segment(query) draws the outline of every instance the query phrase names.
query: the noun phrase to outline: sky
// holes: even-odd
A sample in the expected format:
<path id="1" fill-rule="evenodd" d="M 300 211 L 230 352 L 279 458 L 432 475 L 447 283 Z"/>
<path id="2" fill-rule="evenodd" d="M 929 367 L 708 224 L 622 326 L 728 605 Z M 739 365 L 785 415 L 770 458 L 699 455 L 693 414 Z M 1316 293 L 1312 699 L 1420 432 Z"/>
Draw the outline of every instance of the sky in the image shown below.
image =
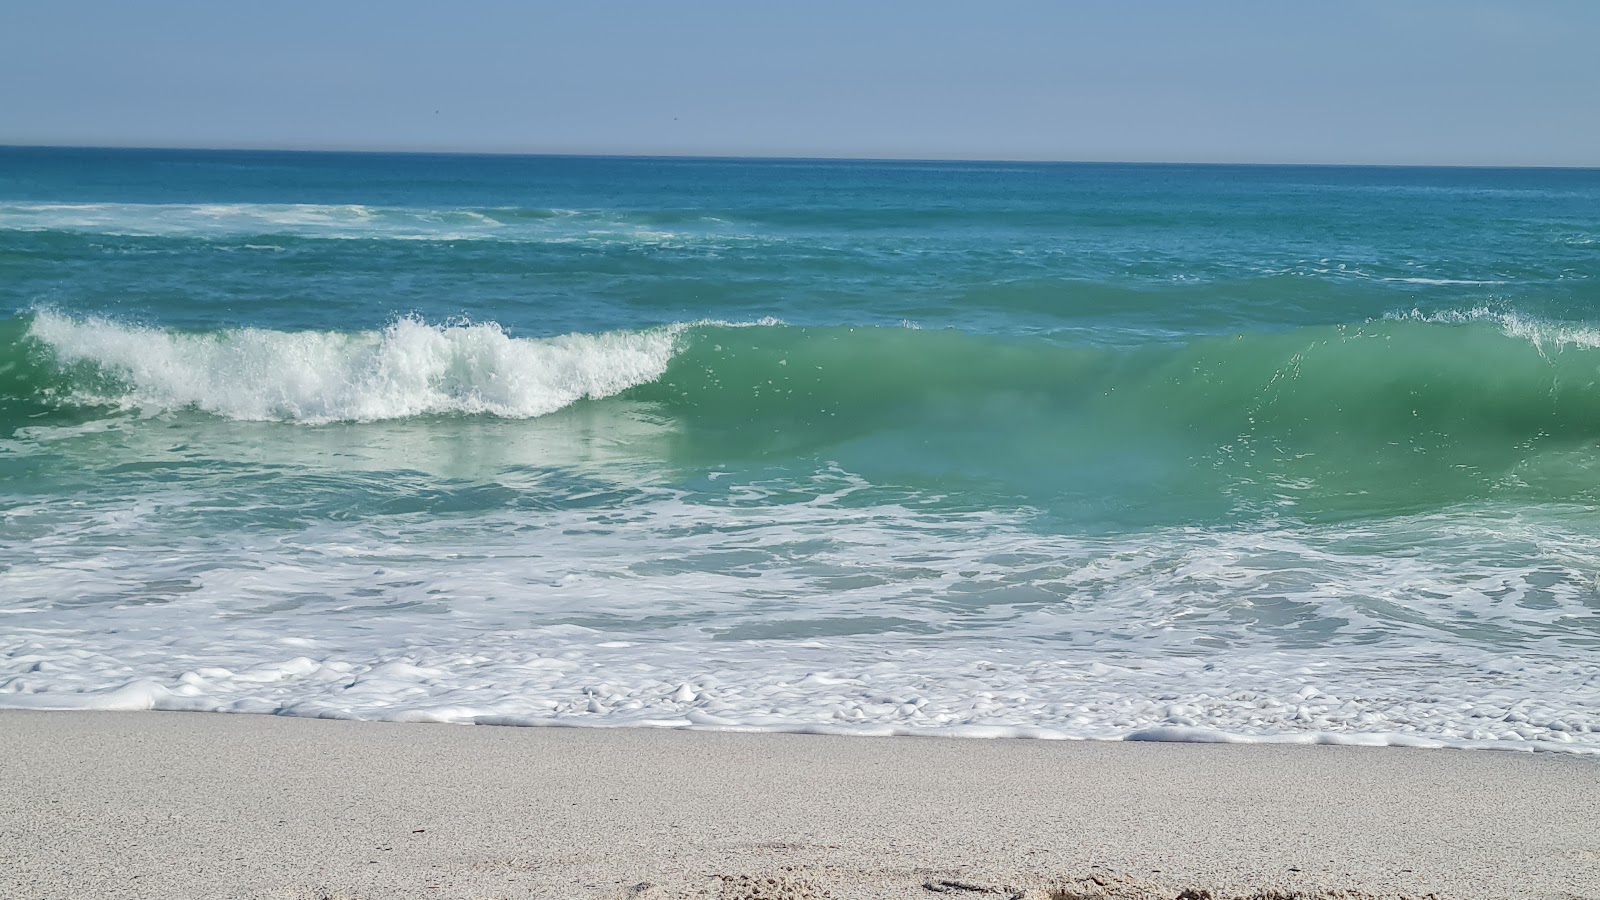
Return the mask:
<path id="1" fill-rule="evenodd" d="M 806 2 L 585 2 L 287 0 L 271 3 L 0 0 L 0 144 L 151 146 L 679 155 L 1476 165 L 1600 165 L 1600 3 L 1593 0 L 1379 0 L 1236 2 L 1229 0 Z"/>

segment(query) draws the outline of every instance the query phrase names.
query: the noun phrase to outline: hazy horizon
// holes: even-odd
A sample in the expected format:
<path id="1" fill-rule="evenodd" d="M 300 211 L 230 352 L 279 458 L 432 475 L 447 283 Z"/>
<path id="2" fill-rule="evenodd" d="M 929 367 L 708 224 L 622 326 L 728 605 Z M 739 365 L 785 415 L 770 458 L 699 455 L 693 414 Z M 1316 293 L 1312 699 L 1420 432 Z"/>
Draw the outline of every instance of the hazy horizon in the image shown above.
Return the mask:
<path id="1" fill-rule="evenodd" d="M 425 156 L 584 159 L 786 162 L 895 163 L 946 163 L 1087 166 L 1342 168 L 1533 170 L 1600 170 L 1600 165 L 1435 163 L 1370 163 L 1245 161 L 1070 159 L 963 157 L 913 157 L 742 155 L 686 153 L 557 152 L 437 149 L 421 148 L 289 147 L 81 144 L 0 144 L 0 150 L 30 150 L 229 153 Z"/>
<path id="2" fill-rule="evenodd" d="M 36 146 L 774 158 L 1561 167 L 1600 166 L 1600 123 L 1585 92 L 1600 79 L 1600 7 L 1564 0 L 1518 3 L 1426 1 L 1399 7 L 1363 0 L 1328 11 L 1251 1 L 1202 8 L 1166 1 L 1129 9 L 1107 4 L 1004 3 L 978 11 L 955 3 L 820 4 L 797 10 L 711 2 L 681 8 L 630 2 L 586 9 L 485 1 L 466 15 L 417 3 L 353 3 L 327 9 L 292 1 L 269 12 L 171 1 L 140 5 L 11 6 L 0 12 L 0 145 Z"/>

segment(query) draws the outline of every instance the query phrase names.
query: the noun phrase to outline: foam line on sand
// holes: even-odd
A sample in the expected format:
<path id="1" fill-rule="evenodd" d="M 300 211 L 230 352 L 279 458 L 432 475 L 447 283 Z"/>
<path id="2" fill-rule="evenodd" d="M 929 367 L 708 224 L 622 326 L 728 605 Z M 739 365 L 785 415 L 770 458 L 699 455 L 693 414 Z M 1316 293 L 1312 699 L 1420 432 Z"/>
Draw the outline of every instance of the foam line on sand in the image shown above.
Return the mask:
<path id="1" fill-rule="evenodd" d="M 1003 741 L 593 729 L 408 725 L 211 714 L 0 711 L 6 789 L 0 792 L 0 896 L 42 898 L 619 898 L 1061 898 L 1600 897 L 1600 760 L 1564 755 L 1348 747 Z"/>

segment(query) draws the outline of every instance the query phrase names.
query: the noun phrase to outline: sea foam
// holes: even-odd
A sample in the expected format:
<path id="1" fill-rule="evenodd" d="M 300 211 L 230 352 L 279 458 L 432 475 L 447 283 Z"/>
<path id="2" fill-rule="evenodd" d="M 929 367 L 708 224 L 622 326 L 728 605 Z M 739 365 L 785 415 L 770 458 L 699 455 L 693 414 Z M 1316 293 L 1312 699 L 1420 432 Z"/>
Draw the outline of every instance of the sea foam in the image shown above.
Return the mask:
<path id="1" fill-rule="evenodd" d="M 709 249 L 769 241 L 736 224 L 710 216 L 666 216 L 605 209 L 555 209 L 373 206 L 360 204 L 258 203 L 48 203 L 0 200 L 0 232 L 50 232 L 142 238 L 169 238 L 227 241 L 243 237 L 267 235 L 327 241 L 390 241 L 535 243 L 601 246 L 621 244 L 666 247 L 698 245 Z M 250 249 L 282 249 L 271 244 L 245 243 Z"/>
<path id="2" fill-rule="evenodd" d="M 586 725 L 1001 737 L 1346 743 L 1600 752 L 1600 678 L 1590 614 L 1595 543 L 1549 516 L 1488 523 L 1470 510 L 1432 518 L 1236 532 L 1184 528 L 1096 539 L 1033 533 L 1019 517 L 993 512 L 939 514 L 890 503 L 860 506 L 865 484 L 841 475 L 829 482 L 836 496 L 807 503 L 706 507 L 661 490 L 606 507 L 486 513 L 467 522 L 437 517 L 379 516 L 288 533 L 249 527 L 179 536 L 155 526 L 218 502 L 214 489 L 172 484 L 143 506 L 113 495 L 72 513 L 71 543 L 61 543 L 62 511 L 47 503 L 12 510 L 14 540 L 0 539 L 13 565 L 1 573 L 0 708 L 198 710 L 380 720 L 525 725 Z"/>
<path id="3" fill-rule="evenodd" d="M 1393 321 L 1413 321 L 1434 324 L 1455 324 L 1486 323 L 1498 327 L 1505 335 L 1527 341 L 1542 353 L 1567 347 L 1590 349 L 1600 348 L 1600 330 L 1587 325 L 1556 322 L 1484 305 L 1469 308 L 1424 312 L 1418 309 L 1391 313 L 1384 318 Z"/>
<path id="4" fill-rule="evenodd" d="M 193 408 L 236 420 L 284 420 L 312 424 L 340 421 L 371 421 L 435 414 L 490 414 L 513 419 L 547 415 L 581 399 L 607 397 L 660 376 L 673 356 L 676 337 L 685 326 L 536 339 L 512 337 L 495 323 L 434 325 L 413 318 L 401 319 L 378 331 L 347 333 L 306 331 L 284 332 L 253 328 L 195 334 L 41 311 L 34 316 L 28 335 L 48 345 L 60 365 L 89 364 L 111 378 L 113 386 L 75 387 L 74 401 L 152 410 Z"/>

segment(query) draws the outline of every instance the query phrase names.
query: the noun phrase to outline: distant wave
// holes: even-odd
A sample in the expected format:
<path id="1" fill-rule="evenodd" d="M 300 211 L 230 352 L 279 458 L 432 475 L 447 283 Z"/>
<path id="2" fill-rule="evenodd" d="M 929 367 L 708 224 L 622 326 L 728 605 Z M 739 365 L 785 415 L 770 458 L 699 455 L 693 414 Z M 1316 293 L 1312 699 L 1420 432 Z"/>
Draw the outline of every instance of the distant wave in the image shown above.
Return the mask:
<path id="1" fill-rule="evenodd" d="M 187 204 L 0 202 L 0 231 L 88 233 L 137 237 L 187 237 L 210 238 L 269 235 L 338 240 L 492 241 L 564 243 L 602 243 L 619 241 L 653 243 L 763 240 L 713 216 L 663 211 L 640 213 L 618 210 L 387 207 L 356 204 L 219 203 Z"/>

